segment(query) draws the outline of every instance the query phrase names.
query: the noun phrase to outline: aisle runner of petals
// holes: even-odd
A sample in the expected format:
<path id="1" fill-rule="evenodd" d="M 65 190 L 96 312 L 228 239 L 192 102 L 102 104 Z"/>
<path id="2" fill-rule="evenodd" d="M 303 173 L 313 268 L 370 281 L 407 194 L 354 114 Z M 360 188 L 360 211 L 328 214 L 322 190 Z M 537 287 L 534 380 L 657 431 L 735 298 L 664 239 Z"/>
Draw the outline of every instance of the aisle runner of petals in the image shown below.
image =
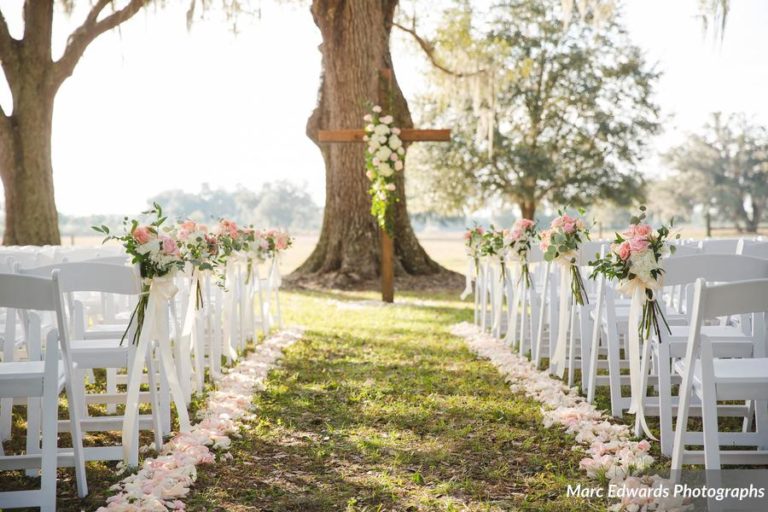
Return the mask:
<path id="1" fill-rule="evenodd" d="M 654 459 L 648 453 L 651 446 L 647 440 L 636 442 L 630 440 L 631 433 L 627 425 L 611 424 L 607 417 L 578 395 L 577 391 L 550 377 L 548 373 L 536 369 L 532 363 L 511 351 L 502 341 L 482 332 L 474 325 L 465 322 L 452 326 L 451 333 L 465 339 L 471 350 L 479 356 L 490 360 L 505 377 L 513 391 L 522 393 L 542 403 L 543 424 L 548 428 L 554 425 L 561 425 L 582 445 L 587 456 L 581 460 L 580 466 L 590 478 L 606 478 L 614 486 L 635 489 L 634 496 L 625 496 L 609 510 L 616 511 L 680 511 L 689 509 L 682 498 L 671 496 L 667 498 L 655 498 L 653 490 L 671 484 L 658 476 L 639 476 L 642 472 L 651 466 Z"/>
<path id="2" fill-rule="evenodd" d="M 205 407 L 197 414 L 202 420 L 191 428 L 190 432 L 179 434 L 165 444 L 158 457 L 145 459 L 140 470 L 112 487 L 117 494 L 107 499 L 107 505 L 98 511 L 119 511 L 123 512 L 148 511 L 185 510 L 185 504 L 179 499 L 185 497 L 197 476 L 196 465 L 215 463 L 215 455 L 211 450 L 227 450 L 230 446 L 230 436 L 236 436 L 241 423 L 254 417 L 250 412 L 253 394 L 262 388 L 265 378 L 281 357 L 284 349 L 302 337 L 302 330 L 294 329 L 282 331 L 266 339 L 248 356 L 217 381 L 215 390 L 209 394 Z M 233 458 L 229 452 L 225 452 L 218 458 L 226 460 Z"/>

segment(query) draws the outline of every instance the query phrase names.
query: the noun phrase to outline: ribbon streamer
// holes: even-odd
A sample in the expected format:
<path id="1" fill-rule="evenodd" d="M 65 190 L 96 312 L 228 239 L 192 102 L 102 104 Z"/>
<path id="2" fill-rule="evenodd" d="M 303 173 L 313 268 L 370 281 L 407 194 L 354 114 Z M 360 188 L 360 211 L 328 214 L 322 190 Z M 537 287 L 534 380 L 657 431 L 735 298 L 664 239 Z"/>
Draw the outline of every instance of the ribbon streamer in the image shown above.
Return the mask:
<path id="1" fill-rule="evenodd" d="M 631 286 L 631 300 L 628 323 L 629 367 L 630 373 L 631 395 L 630 407 L 628 412 L 636 415 L 636 431 L 642 430 L 650 439 L 656 440 L 648 427 L 644 413 L 644 400 L 645 396 L 643 368 L 647 369 L 647 362 L 642 360 L 647 356 L 647 340 L 642 339 L 642 355 L 641 351 L 640 326 L 643 304 L 646 300 L 645 289 L 642 285 Z"/>
<path id="2" fill-rule="evenodd" d="M 556 344 L 551 363 L 550 362 L 551 373 L 563 378 L 565 374 L 565 367 L 569 326 L 569 314 L 572 297 L 568 280 L 570 276 L 569 267 L 570 264 L 561 264 L 559 269 L 560 273 L 559 302 L 558 323 L 558 335 Z"/>
<path id="3" fill-rule="evenodd" d="M 129 370 L 125 414 L 123 420 L 122 442 L 124 459 L 131 465 L 138 465 L 137 448 L 139 424 L 139 395 L 141 380 L 147 357 L 151 357 L 150 348 L 153 342 L 157 343 L 160 356 L 160 370 L 167 380 L 172 399 L 177 410 L 180 432 L 190 431 L 190 423 L 186 406 L 171 354 L 170 339 L 168 328 L 168 304 L 178 291 L 172 276 L 154 277 L 150 286 L 147 310 L 141 335 L 134 351 L 132 364 Z M 157 414 L 159 410 L 152 413 Z"/>
<path id="4" fill-rule="evenodd" d="M 465 288 L 461 294 L 460 299 L 464 300 L 473 293 L 473 280 L 475 272 L 474 260 L 471 256 L 468 260 L 467 270 L 465 274 Z"/>

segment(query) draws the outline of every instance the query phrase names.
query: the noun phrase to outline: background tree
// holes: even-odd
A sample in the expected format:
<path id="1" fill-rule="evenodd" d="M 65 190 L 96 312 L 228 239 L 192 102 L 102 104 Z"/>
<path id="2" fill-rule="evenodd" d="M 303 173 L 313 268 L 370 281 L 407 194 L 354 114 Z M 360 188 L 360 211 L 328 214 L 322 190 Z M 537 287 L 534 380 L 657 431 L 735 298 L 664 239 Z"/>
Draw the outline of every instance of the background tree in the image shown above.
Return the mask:
<path id="1" fill-rule="evenodd" d="M 680 183 L 684 183 L 689 193 L 695 193 L 693 201 L 723 220 L 732 221 L 738 231 L 756 232 L 768 204 L 768 131 L 763 127 L 751 124 L 744 115 L 733 115 L 726 117 L 716 113 L 700 134 L 690 134 L 682 144 L 665 155 L 666 160 L 679 174 Z"/>
<path id="2" fill-rule="evenodd" d="M 133 0 L 121 2 L 110 0 L 97 0 L 91 7 L 81 25 L 69 35 L 63 54 L 55 61 L 52 55 L 52 29 L 54 18 L 54 0 L 25 0 L 23 7 L 23 35 L 18 40 L 11 35 L 4 11 L 0 8 L 0 62 L 12 96 L 12 109 L 9 113 L 0 107 L 0 176 L 4 185 L 6 211 L 4 241 L 5 245 L 26 244 L 40 245 L 60 243 L 53 184 L 51 150 L 51 131 L 55 96 L 61 85 L 71 74 L 86 49 L 98 36 L 128 20 L 147 4 L 149 0 Z M 59 4 L 65 12 L 71 12 L 75 4 L 74 0 L 63 0 Z"/>
<path id="3" fill-rule="evenodd" d="M 415 193 L 430 190 L 443 211 L 454 210 L 497 199 L 518 205 L 524 217 L 532 218 L 543 200 L 556 204 L 586 205 L 600 198 L 626 203 L 642 193 L 642 179 L 636 168 L 650 136 L 658 132 L 658 108 L 651 97 L 658 74 L 647 67 L 640 49 L 631 43 L 615 15 L 602 4 L 578 17 L 564 14 L 560 0 L 506 0 L 485 13 L 470 9 L 467 1 L 448 11 L 430 46 L 450 68 L 469 70 L 463 79 L 434 71 L 435 94 L 426 98 L 426 103 L 438 106 L 424 112 L 427 120 L 456 127 L 454 145 L 443 147 L 435 146 L 415 152 L 420 169 Z M 467 83 L 462 88 L 456 80 Z"/>
<path id="4" fill-rule="evenodd" d="M 390 51 L 390 36 L 398 0 L 313 0 L 311 10 L 314 20 L 320 30 L 323 41 L 320 47 L 323 70 L 317 106 L 307 123 L 307 135 L 317 143 L 317 132 L 322 129 L 362 127 L 366 101 L 378 102 L 380 86 L 380 69 L 393 67 Z M 313 252 L 295 273 L 299 277 L 318 279 L 327 284 L 342 286 L 374 278 L 378 275 L 380 256 L 377 225 L 370 213 L 370 198 L 367 192 L 369 184 L 364 172 L 364 148 L 362 144 L 318 144 L 326 165 L 326 201 L 320 238 Z M 404 192 L 404 173 L 398 173 L 397 192 L 400 200 L 395 207 L 395 273 L 416 275 L 440 272 L 441 267 L 431 259 L 420 245 L 410 224 Z M 395 125 L 404 128 L 413 127 L 408 105 L 393 74 L 390 105 L 383 105 L 395 117 Z"/>

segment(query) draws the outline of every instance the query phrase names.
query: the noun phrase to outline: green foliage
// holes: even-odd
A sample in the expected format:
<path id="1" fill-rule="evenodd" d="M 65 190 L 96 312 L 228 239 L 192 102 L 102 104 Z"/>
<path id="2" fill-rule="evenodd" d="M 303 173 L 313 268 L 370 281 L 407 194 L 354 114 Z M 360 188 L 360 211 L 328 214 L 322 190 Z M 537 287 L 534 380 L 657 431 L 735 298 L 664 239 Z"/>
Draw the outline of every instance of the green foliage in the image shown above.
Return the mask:
<path id="1" fill-rule="evenodd" d="M 671 178 L 672 190 L 676 189 L 689 209 L 699 205 L 724 220 L 732 221 L 739 230 L 756 231 L 768 205 L 768 132 L 765 127 L 754 125 L 742 114 L 725 117 L 716 113 L 699 134 L 692 134 L 679 146 L 673 149 L 665 155 L 666 160 L 679 174 Z"/>
<path id="2" fill-rule="evenodd" d="M 643 156 L 649 137 L 658 132 L 658 107 L 651 98 L 658 74 L 647 67 L 640 49 L 631 43 L 615 15 L 596 25 L 579 16 L 564 23 L 560 0 L 504 0 L 487 12 L 457 7 L 448 11 L 434 39 L 435 51 L 448 66 L 469 75 L 461 79 L 434 72 L 435 93 L 422 99 L 426 123 L 453 127 L 453 144 L 414 148 L 415 186 L 424 203 L 442 214 L 474 208 L 494 199 L 516 204 L 529 213 L 543 201 L 581 206 L 603 199 L 627 203 L 641 195 L 643 181 L 635 166 Z"/>

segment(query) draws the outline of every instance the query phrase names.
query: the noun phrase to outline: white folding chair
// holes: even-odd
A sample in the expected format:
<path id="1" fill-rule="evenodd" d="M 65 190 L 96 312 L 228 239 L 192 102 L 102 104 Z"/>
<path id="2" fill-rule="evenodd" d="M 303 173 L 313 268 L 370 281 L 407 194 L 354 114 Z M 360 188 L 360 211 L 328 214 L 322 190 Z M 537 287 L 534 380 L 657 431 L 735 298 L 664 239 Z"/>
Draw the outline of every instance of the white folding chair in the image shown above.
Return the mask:
<path id="1" fill-rule="evenodd" d="M 122 429 L 123 415 L 88 416 L 87 404 L 124 404 L 128 407 L 138 407 L 140 404 L 125 404 L 126 395 L 114 388 L 108 389 L 106 393 L 85 393 L 82 375 L 86 370 L 99 368 L 129 370 L 133 360 L 134 347 L 132 343 L 132 336 L 130 332 L 124 337 L 113 338 L 69 339 L 71 357 L 76 369 L 77 380 L 73 386 L 76 399 L 73 403 L 80 413 L 81 428 L 84 432 L 117 431 Z M 40 276 L 57 270 L 59 277 L 59 287 L 62 294 L 86 292 L 137 296 L 141 291 L 140 278 L 136 268 L 130 267 L 97 263 L 82 262 L 78 263 L 66 263 L 22 271 L 28 274 Z M 151 403 L 151 415 L 139 415 L 140 428 L 154 432 L 156 446 L 161 447 L 163 443 L 163 416 L 169 416 L 169 406 L 165 415 L 161 408 L 154 362 L 151 353 L 147 357 L 148 392 L 140 394 L 140 403 Z M 86 447 L 85 454 L 87 460 L 123 460 L 122 446 Z M 67 428 L 68 422 L 62 421 L 59 428 Z M 138 442 L 133 445 L 138 450 Z M 136 452 L 134 460 L 139 458 Z"/>
<path id="2" fill-rule="evenodd" d="M 764 260 L 745 256 L 718 254 L 704 254 L 702 255 L 670 258 L 664 261 L 664 283 L 670 286 L 686 286 L 694 283 L 700 278 L 709 283 L 725 283 L 738 281 L 768 278 L 768 260 Z M 658 400 L 657 405 L 647 399 L 648 405 L 656 405 L 659 417 L 662 453 L 669 456 L 672 451 L 673 427 L 673 417 L 677 408 L 672 392 L 672 386 L 678 380 L 673 374 L 674 362 L 685 356 L 687 343 L 692 326 L 688 325 L 671 325 L 671 335 L 662 329 L 662 340 L 651 337 L 650 348 L 657 374 Z M 750 357 L 754 350 L 756 338 L 746 320 L 742 320 L 741 325 L 704 325 L 701 330 L 712 342 L 720 357 Z M 742 407 L 722 407 L 720 413 L 743 418 L 748 412 Z M 653 412 L 653 407 L 648 407 L 649 414 Z M 691 311 L 690 304 L 686 311 Z"/>
<path id="3" fill-rule="evenodd" d="M 7 455 L 0 451 L 0 470 L 31 470 L 39 467 L 41 479 L 40 489 L 0 492 L 0 509 L 37 507 L 45 511 L 54 511 L 56 507 L 56 482 L 58 466 L 74 466 L 77 482 L 78 495 L 82 497 L 88 494 L 81 434 L 77 407 L 71 379 L 71 362 L 66 334 L 54 330 L 49 332 L 45 348 L 44 359 L 0 363 L 0 396 L 6 398 L 28 397 L 27 415 L 31 417 L 36 415 L 41 421 L 32 420 L 28 428 L 27 453 L 22 455 Z M 50 278 L 0 274 L 0 306 L 20 310 L 46 311 L 55 313 L 59 325 L 64 325 L 63 309 L 57 273 L 53 272 Z M 67 393 L 70 432 L 73 446 L 70 450 L 58 450 L 58 398 L 62 389 Z"/>
<path id="4" fill-rule="evenodd" d="M 684 359 L 676 364 L 683 372 L 671 468 L 673 472 L 681 470 L 683 464 L 704 464 L 707 470 L 719 470 L 721 465 L 768 464 L 768 361 L 765 344 L 765 316 L 768 311 L 768 279 L 755 280 L 708 286 L 703 279 L 698 279 L 695 286 L 692 321 Z M 743 358 L 719 357 L 717 347 L 704 332 L 704 320 L 720 317 L 753 314 L 760 331 L 761 342 L 756 345 L 753 357 Z M 718 425 L 718 401 L 755 401 L 756 432 L 720 432 Z M 693 396 L 701 400 L 702 432 L 696 433 L 688 430 L 689 409 Z M 685 446 L 703 446 L 704 450 L 688 450 Z M 747 451 L 742 447 L 756 447 Z"/>

